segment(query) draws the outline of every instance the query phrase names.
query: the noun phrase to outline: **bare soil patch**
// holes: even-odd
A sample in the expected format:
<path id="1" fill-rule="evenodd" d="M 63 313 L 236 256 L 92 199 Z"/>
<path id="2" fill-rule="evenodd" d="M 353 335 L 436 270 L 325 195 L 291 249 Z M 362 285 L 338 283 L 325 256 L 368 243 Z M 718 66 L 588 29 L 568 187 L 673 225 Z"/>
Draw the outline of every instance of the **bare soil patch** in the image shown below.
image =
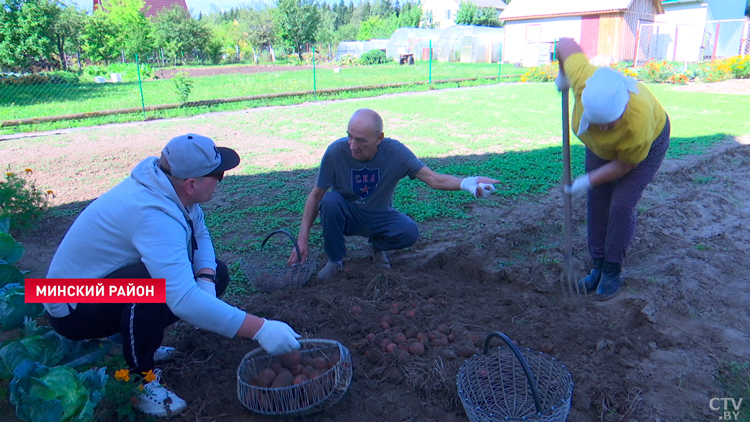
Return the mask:
<path id="1" fill-rule="evenodd" d="M 445 221 L 420 224 L 424 237 L 411 249 L 390 253 L 394 267 L 387 272 L 372 266 L 361 241 L 356 240 L 342 276 L 326 284 L 314 279 L 301 289 L 235 298 L 233 303 L 256 314 L 288 322 L 306 337 L 336 339 L 349 348 L 353 355 L 354 377 L 349 393 L 331 410 L 303 419 L 316 422 L 345 421 L 467 421 L 456 391 L 455 375 L 468 354 L 479 353 L 485 336 L 492 331 L 503 331 L 524 347 L 548 353 L 564 363 L 576 382 L 569 421 L 708 421 L 721 416 L 709 408 L 709 398 L 723 396 L 715 377 L 723 362 L 750 359 L 747 304 L 750 300 L 747 265 L 750 260 L 750 144 L 750 139 L 729 139 L 706 155 L 667 161 L 639 204 L 639 227 L 626 264 L 624 292 L 610 302 L 599 303 L 561 291 L 563 229 L 562 199 L 558 191 L 532 200 L 505 201 L 499 209 L 476 203 L 471 211 L 484 217 L 485 224 L 459 231 L 444 230 Z M 125 176 L 144 155 L 156 154 L 171 133 L 155 123 L 145 123 L 142 128 L 131 127 L 109 134 L 102 131 L 57 135 L 58 146 L 27 139 L 7 140 L 0 159 L 14 166 L 34 164 L 40 171 L 41 186 L 60 186 L 58 200 L 81 202 L 64 206 L 72 215 L 48 218 L 37 232 L 20 237 L 28 251 L 19 266 L 32 271 L 32 276 L 43 276 L 55 250 L 73 220 L 75 211 L 110 187 L 106 180 L 115 175 Z M 250 414 L 237 400 L 236 369 L 243 355 L 257 346 L 253 341 L 230 340 L 178 322 L 165 343 L 176 347 L 184 354 L 163 368 L 165 380 L 191 407 L 176 421 L 290 421 Z M 452 342 L 429 344 L 423 356 L 381 352 L 381 342 L 402 332 L 430 334 L 441 324 L 449 325 Z M 574 201 L 575 270 L 580 277 L 587 271 L 585 198 Z M 249 141 L 247 149 L 263 148 L 264 138 Z M 192 123 L 188 130 L 202 133 L 208 123 Z M 379 325 L 384 315 L 392 319 L 389 330 Z M 215 201 L 228 201 L 228 194 L 220 191 Z M 231 263 L 239 256 L 220 256 Z M 354 304 L 363 312 L 352 313 Z"/>
<path id="2" fill-rule="evenodd" d="M 750 79 L 731 79 L 726 81 L 711 83 L 690 83 L 684 86 L 678 86 L 673 89 L 680 91 L 703 92 L 727 94 L 750 95 Z"/>
<path id="3" fill-rule="evenodd" d="M 210 76 L 226 74 L 251 74 L 267 72 L 277 72 L 296 71 L 312 69 L 313 65 L 303 65 L 297 66 L 285 65 L 253 65 L 249 66 L 234 66 L 212 67 L 161 69 L 155 72 L 155 76 L 161 79 L 169 79 L 181 72 L 187 73 L 190 77 Z M 325 66 L 315 65 L 316 69 L 327 68 L 333 68 L 333 66 Z"/>

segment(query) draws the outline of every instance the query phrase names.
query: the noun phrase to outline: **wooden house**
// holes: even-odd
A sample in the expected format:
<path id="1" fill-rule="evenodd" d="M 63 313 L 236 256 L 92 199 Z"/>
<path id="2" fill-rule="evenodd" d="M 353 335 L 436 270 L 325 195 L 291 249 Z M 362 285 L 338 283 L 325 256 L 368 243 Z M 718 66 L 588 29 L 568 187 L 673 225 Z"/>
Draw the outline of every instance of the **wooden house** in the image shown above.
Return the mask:
<path id="1" fill-rule="evenodd" d="M 614 61 L 633 60 L 639 23 L 655 21 L 658 14 L 665 13 L 660 0 L 513 0 L 499 17 L 505 22 L 505 40 L 503 48 L 503 61 L 527 65 L 536 65 L 552 58 L 555 40 L 564 37 L 574 38 L 581 46 L 590 59 L 599 56 Z"/>

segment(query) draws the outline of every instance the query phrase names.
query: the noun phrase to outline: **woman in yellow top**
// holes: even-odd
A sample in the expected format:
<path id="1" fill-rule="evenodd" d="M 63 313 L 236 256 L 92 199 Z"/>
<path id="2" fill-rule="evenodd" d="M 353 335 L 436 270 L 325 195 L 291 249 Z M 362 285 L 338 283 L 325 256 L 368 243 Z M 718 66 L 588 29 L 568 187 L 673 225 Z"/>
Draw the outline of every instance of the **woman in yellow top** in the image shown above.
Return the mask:
<path id="1" fill-rule="evenodd" d="M 588 210 L 587 221 L 589 252 L 593 261 L 593 269 L 589 275 L 578 281 L 579 287 L 595 294 L 594 299 L 607 300 L 615 296 L 623 283 L 621 271 L 627 248 L 633 240 L 637 218 L 636 206 L 643 192 L 662 164 L 670 140 L 670 124 L 667 114 L 658 101 L 644 85 L 608 67 L 599 68 L 590 64 L 582 49 L 573 39 L 563 38 L 557 44 L 557 55 L 560 65 L 560 75 L 556 81 L 560 90 L 572 87 L 575 97 L 572 125 L 574 131 L 586 147 L 585 174 L 576 178 L 571 185 L 564 188 L 567 195 L 588 192 Z"/>

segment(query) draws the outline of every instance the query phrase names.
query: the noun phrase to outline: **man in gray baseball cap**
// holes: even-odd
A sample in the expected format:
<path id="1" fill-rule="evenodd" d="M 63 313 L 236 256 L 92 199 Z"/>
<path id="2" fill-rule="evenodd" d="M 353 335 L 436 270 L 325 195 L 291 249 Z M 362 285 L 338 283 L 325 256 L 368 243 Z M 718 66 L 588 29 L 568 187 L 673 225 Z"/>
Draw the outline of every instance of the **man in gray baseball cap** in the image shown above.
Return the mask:
<path id="1" fill-rule="evenodd" d="M 287 323 L 257 317 L 218 299 L 229 285 L 228 267 L 216 257 L 200 204 L 211 199 L 225 172 L 237 166 L 241 159 L 233 149 L 216 146 L 212 139 L 196 134 L 187 134 L 173 138 L 163 149 L 160 157 L 149 157 L 136 166 L 129 177 L 94 201 L 79 215 L 62 241 L 50 265 L 47 278 L 150 278 L 166 280 L 166 303 L 45 303 L 54 331 L 72 340 L 120 336 L 124 356 L 132 374 L 139 375 L 154 369 L 156 379 L 144 385 L 145 391 L 136 407 L 144 413 L 162 417 L 178 414 L 187 408 L 187 403 L 160 383 L 161 371 L 154 366 L 160 358 L 168 357 L 175 349 L 161 347 L 165 328 L 181 319 L 194 326 L 229 337 L 253 338 L 270 354 L 281 354 L 299 348 L 298 335 Z"/>

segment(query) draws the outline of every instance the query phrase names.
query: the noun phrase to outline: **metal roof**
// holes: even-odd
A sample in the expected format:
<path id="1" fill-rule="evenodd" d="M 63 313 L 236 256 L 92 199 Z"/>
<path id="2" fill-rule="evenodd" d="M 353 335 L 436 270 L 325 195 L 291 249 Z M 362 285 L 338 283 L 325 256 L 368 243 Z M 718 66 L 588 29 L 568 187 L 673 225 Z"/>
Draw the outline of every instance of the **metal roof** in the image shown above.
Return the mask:
<path id="1" fill-rule="evenodd" d="M 502 0 L 453 0 L 456 4 L 460 5 L 461 1 L 467 1 L 476 5 L 481 8 L 486 8 L 488 7 L 497 9 L 502 10 L 509 6 Z"/>

